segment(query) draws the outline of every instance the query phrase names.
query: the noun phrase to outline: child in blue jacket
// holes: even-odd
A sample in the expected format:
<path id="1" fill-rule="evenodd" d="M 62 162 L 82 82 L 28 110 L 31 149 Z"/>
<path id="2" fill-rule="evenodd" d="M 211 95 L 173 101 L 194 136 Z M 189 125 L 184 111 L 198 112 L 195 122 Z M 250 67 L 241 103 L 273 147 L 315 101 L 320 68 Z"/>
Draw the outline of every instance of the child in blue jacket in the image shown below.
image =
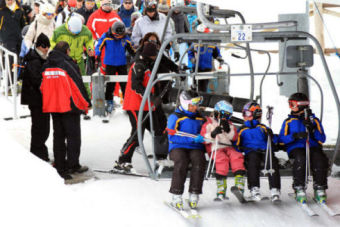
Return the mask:
<path id="1" fill-rule="evenodd" d="M 194 209 L 197 207 L 198 200 L 199 196 L 202 192 L 205 168 L 205 157 L 204 155 L 205 149 L 203 144 L 204 140 L 200 134 L 201 128 L 204 122 L 204 118 L 200 116 L 197 111 L 198 107 L 202 100 L 195 91 L 183 91 L 180 95 L 180 105 L 173 114 L 169 115 L 167 126 L 169 145 L 170 159 L 174 161 L 174 167 L 170 191 L 172 194 L 172 200 L 171 205 L 180 210 L 183 210 L 183 204 L 182 195 L 184 191 L 184 185 L 186 180 L 189 163 L 191 165 L 189 191 L 189 206 Z M 187 133 L 191 135 L 179 135 L 179 133 Z"/>
<path id="2" fill-rule="evenodd" d="M 103 62 L 106 66 L 106 75 L 116 75 L 116 73 L 119 75 L 127 75 L 127 70 L 126 49 L 131 55 L 135 56 L 135 52 L 131 45 L 130 38 L 126 35 L 124 22 L 116 20 L 109 29 L 108 32 L 104 33 L 99 40 L 95 48 L 95 52 L 97 59 L 100 59 L 101 52 L 105 50 L 104 62 Z M 107 107 L 106 109 L 108 113 L 111 113 L 113 109 L 113 94 L 115 86 L 115 82 L 108 82 L 106 84 L 105 99 L 107 103 Z M 124 97 L 125 92 L 126 82 L 119 82 L 120 86 L 123 95 Z"/>
<path id="3" fill-rule="evenodd" d="M 242 112 L 244 120 L 244 124 L 239 131 L 239 136 L 236 145 L 240 147 L 242 151 L 245 155 L 245 160 L 247 171 L 248 187 L 250 190 L 251 195 L 250 199 L 256 201 L 261 200 L 260 189 L 260 180 L 261 162 L 263 162 L 265 158 L 265 154 L 267 147 L 268 136 L 271 137 L 273 142 L 277 141 L 277 136 L 274 136 L 271 129 L 260 123 L 262 115 L 262 110 L 260 106 L 255 102 L 248 102 L 244 107 Z M 272 201 L 279 200 L 281 186 L 279 168 L 278 161 L 273 152 L 272 154 L 272 167 L 274 170 L 274 174 L 268 174 L 269 184 L 271 191 L 271 197 Z M 266 168 L 268 169 L 270 165 Z"/>
<path id="4" fill-rule="evenodd" d="M 313 178 L 314 183 L 313 186 L 315 199 L 321 203 L 326 202 L 326 195 L 325 191 L 327 187 L 328 159 L 322 149 L 322 144 L 325 142 L 326 138 L 322 125 L 319 119 L 314 116 L 309 108 L 309 99 L 304 93 L 293 93 L 289 99 L 289 105 L 291 112 L 287 119 L 283 122 L 279 137 L 280 143 L 284 145 L 290 159 L 294 159 L 293 168 L 293 188 L 296 194 L 296 199 L 298 202 L 305 203 L 307 199 L 305 191 L 306 187 L 306 146 L 309 147 L 310 153 L 310 168 Z"/>

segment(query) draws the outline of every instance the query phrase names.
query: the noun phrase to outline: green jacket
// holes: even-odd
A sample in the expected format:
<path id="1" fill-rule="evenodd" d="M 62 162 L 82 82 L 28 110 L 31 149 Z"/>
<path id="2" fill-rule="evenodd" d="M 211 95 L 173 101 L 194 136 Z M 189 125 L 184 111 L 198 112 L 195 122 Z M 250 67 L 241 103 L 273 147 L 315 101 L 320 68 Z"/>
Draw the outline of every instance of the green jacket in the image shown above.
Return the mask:
<path id="1" fill-rule="evenodd" d="M 83 65 L 83 60 L 82 56 L 84 51 L 83 47 L 85 46 L 87 50 L 90 49 L 94 50 L 92 35 L 91 31 L 84 25 L 83 24 L 82 29 L 79 34 L 75 35 L 70 32 L 67 27 L 67 23 L 64 24 L 60 26 L 55 30 L 51 39 L 51 49 L 53 49 L 56 44 L 61 41 L 67 41 L 70 46 L 70 55 L 69 55 L 72 59 L 76 60 L 78 65 Z"/>

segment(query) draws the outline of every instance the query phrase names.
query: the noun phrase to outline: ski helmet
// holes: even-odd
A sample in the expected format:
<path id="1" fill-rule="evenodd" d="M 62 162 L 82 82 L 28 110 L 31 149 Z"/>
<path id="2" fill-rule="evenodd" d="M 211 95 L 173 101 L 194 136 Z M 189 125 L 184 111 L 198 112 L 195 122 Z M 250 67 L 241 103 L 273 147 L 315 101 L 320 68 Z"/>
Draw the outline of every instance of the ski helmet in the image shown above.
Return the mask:
<path id="1" fill-rule="evenodd" d="M 114 36 L 119 36 L 121 37 L 125 35 L 125 25 L 122 21 L 118 20 L 117 20 L 115 21 L 114 21 L 111 27 L 111 31 Z"/>
<path id="2" fill-rule="evenodd" d="M 224 100 L 220 100 L 222 101 L 217 102 L 214 107 L 215 112 L 219 113 L 220 118 L 223 119 L 223 118 L 230 119 L 233 113 L 233 109 L 232 105 L 228 102 Z"/>
<path id="3" fill-rule="evenodd" d="M 81 18 L 75 15 L 74 15 L 70 17 L 67 22 L 68 29 L 72 34 L 76 35 L 80 33 L 82 29 L 82 25 L 83 26 Z"/>
<path id="4" fill-rule="evenodd" d="M 189 90 L 185 90 L 181 92 L 180 97 L 180 103 L 181 107 L 185 110 L 188 110 L 189 108 L 189 104 L 194 105 L 198 105 L 202 103 L 203 99 L 203 97 L 199 96 L 195 91 Z"/>
<path id="5" fill-rule="evenodd" d="M 299 93 L 295 93 L 290 96 L 288 101 L 289 103 L 289 107 L 292 108 L 298 107 L 299 110 L 297 111 L 301 111 L 305 109 L 306 108 L 308 108 L 310 103 L 308 98 L 305 94 L 298 92 Z"/>
<path id="6" fill-rule="evenodd" d="M 157 10 L 158 2 L 155 0 L 145 0 L 144 3 L 144 7 L 147 12 L 156 12 Z"/>
<path id="7" fill-rule="evenodd" d="M 76 0 L 68 0 L 67 3 L 68 6 L 70 11 L 72 12 L 77 10 L 76 5 L 76 3 L 77 5 Z"/>
<path id="8" fill-rule="evenodd" d="M 255 102 L 251 101 L 246 104 L 245 105 L 243 108 L 242 113 L 244 117 L 251 117 L 251 115 L 254 119 L 258 119 L 261 118 L 262 114 L 262 110 L 259 104 Z"/>

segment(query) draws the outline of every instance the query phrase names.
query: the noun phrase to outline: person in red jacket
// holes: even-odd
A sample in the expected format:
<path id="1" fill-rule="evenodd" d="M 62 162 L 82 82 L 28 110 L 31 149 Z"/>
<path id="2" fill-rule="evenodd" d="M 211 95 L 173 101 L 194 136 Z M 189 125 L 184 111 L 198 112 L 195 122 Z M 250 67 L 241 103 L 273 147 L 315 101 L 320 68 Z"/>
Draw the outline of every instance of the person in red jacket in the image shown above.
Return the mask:
<path id="1" fill-rule="evenodd" d="M 79 161 L 81 140 L 80 113 L 87 113 L 91 103 L 86 91 L 79 68 L 69 55 L 70 49 L 69 44 L 64 41 L 60 41 L 49 55 L 46 62 L 42 68 L 42 82 L 40 88 L 42 95 L 42 109 L 44 113 L 52 113 L 54 135 L 53 133 L 53 149 L 56 169 L 60 176 L 67 180 L 72 179 L 71 173 L 81 173 L 87 171 L 88 167 L 79 165 Z"/>

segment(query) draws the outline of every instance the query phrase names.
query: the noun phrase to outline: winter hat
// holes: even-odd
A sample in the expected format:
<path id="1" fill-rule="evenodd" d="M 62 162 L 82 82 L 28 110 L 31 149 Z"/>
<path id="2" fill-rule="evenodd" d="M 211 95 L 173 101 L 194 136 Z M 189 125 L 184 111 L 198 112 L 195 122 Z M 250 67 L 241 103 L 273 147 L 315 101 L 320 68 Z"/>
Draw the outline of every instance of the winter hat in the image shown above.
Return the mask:
<path id="1" fill-rule="evenodd" d="M 76 35 L 80 33 L 82 29 L 83 24 L 81 18 L 78 16 L 74 15 L 70 17 L 67 23 L 68 29 L 71 33 Z"/>
<path id="2" fill-rule="evenodd" d="M 159 4 L 158 7 L 158 11 L 162 13 L 165 12 L 163 13 L 167 13 L 168 12 L 170 8 L 166 3 L 161 3 L 163 4 Z"/>
<path id="3" fill-rule="evenodd" d="M 40 10 L 39 10 L 41 14 L 47 13 L 50 14 L 54 14 L 55 12 L 55 8 L 52 4 L 48 3 L 46 3 L 40 6 Z"/>
<path id="4" fill-rule="evenodd" d="M 31 6 L 27 5 L 23 5 L 22 7 L 26 16 L 30 13 L 32 12 L 32 10 Z"/>
<path id="5" fill-rule="evenodd" d="M 157 56 L 158 54 L 158 49 L 155 43 L 149 42 L 147 43 L 143 46 L 142 55 L 144 57 L 150 57 Z"/>
<path id="6" fill-rule="evenodd" d="M 50 42 L 48 37 L 43 33 L 41 33 L 38 37 L 36 42 L 35 45 L 36 47 L 40 47 L 41 46 L 43 48 L 50 47 Z"/>
<path id="7" fill-rule="evenodd" d="M 131 14 L 131 21 L 132 21 L 136 20 L 142 16 L 140 12 L 138 11 L 134 12 Z"/>

